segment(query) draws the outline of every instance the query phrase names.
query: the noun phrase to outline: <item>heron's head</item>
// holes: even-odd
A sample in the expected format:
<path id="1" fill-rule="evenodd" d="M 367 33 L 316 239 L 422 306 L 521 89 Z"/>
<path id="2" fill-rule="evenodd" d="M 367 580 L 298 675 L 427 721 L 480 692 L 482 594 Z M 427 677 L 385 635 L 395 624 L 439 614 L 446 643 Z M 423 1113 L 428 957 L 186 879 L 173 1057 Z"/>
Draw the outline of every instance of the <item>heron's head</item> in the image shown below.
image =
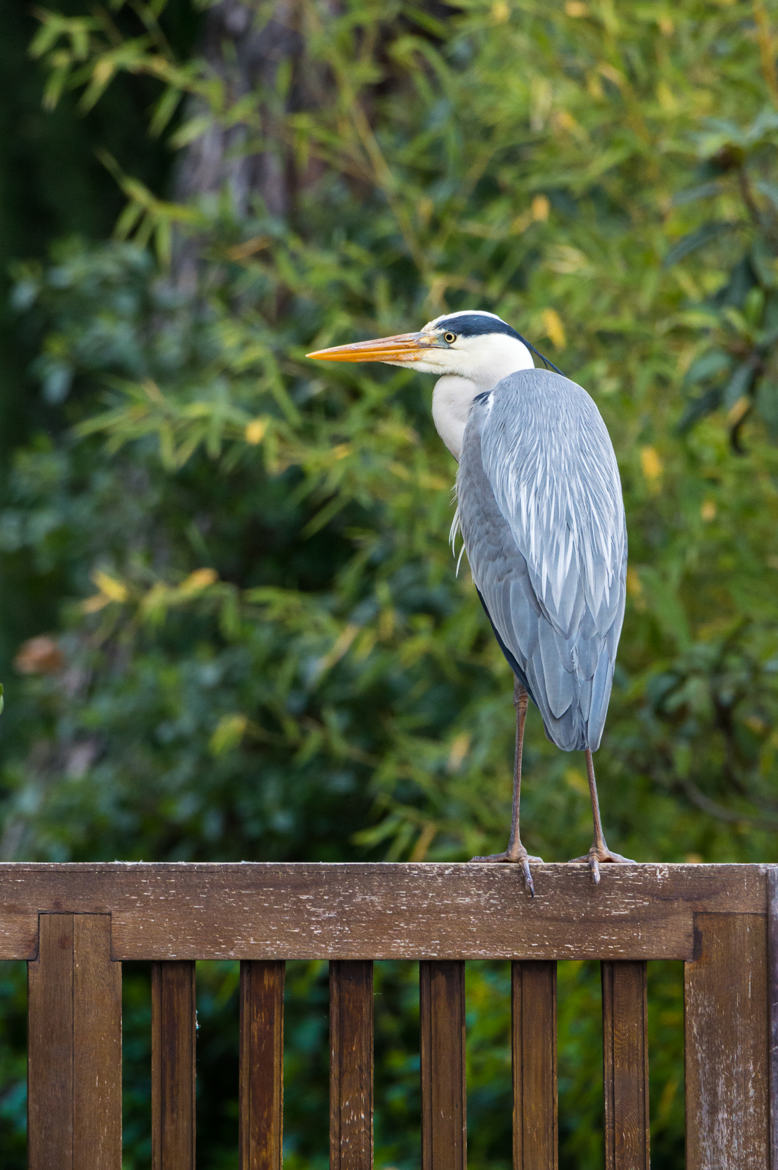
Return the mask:
<path id="1" fill-rule="evenodd" d="M 464 378 L 480 389 L 488 390 L 501 378 L 514 371 L 533 367 L 531 348 L 517 332 L 499 317 L 489 312 L 466 310 L 440 316 L 426 324 L 420 331 L 348 344 L 310 353 L 308 357 L 324 360 L 349 362 L 376 361 L 443 376 L 450 375 Z"/>

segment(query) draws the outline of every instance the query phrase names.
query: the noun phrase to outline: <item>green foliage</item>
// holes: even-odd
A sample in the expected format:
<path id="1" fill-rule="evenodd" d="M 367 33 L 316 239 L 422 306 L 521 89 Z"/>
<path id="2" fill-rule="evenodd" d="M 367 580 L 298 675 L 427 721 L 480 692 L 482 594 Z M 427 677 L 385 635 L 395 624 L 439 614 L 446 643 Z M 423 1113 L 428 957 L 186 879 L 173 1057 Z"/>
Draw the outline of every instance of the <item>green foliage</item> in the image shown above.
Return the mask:
<path id="1" fill-rule="evenodd" d="M 446 308 L 483 307 L 499 311 L 598 398 L 622 465 L 630 538 L 629 603 L 599 774 L 606 827 L 613 846 L 639 859 L 775 861 L 778 637 L 774 615 L 778 464 L 775 37 L 763 5 L 577 2 L 464 3 L 445 9 L 349 0 L 336 8 L 300 4 L 295 48 L 247 94 L 170 32 L 170 4 L 115 2 L 43 12 L 32 50 L 45 69 L 48 106 L 74 97 L 92 120 L 118 85 L 144 86 L 149 132 L 185 153 L 206 133 L 232 135 L 228 157 L 261 149 L 291 180 L 282 212 L 258 190 L 246 209 L 229 188 L 187 197 L 154 186 L 137 155 L 102 135 L 103 158 L 124 199 L 113 242 L 58 241 L 47 260 L 16 265 L 14 301 L 18 329 L 37 347 L 26 389 L 39 419 L 9 464 L 0 495 L 0 557 L 7 598 L 0 635 L 8 703 L 0 781 L 4 859 L 461 859 L 501 847 L 510 810 L 511 681 L 463 570 L 457 578 L 448 546 L 452 462 L 434 434 L 424 380 L 391 369 L 313 367 L 303 354 L 322 345 L 414 327 Z M 587 964 L 560 969 L 560 1033 L 564 1040 L 562 1166 L 595 1165 L 600 1103 L 592 1073 L 598 1041 L 596 973 Z M 473 1165 L 508 1166 L 506 971 L 472 972 L 471 1159 Z M 580 854 L 590 834 L 583 762 L 553 749 L 530 717 L 523 807 L 526 844 L 551 859 Z M 377 1126 L 383 1158 L 408 1167 L 415 1156 L 413 974 L 390 969 L 379 975 L 379 1047 L 388 1076 Z M 653 977 L 654 1165 L 681 1165 L 677 977 Z M 290 1073 L 307 1110 L 325 1110 L 326 1079 L 317 1060 L 324 1042 L 326 989 L 321 969 L 302 964 L 290 971 Z M 204 972 L 200 1067 L 206 1084 L 217 1084 L 228 1054 L 218 1021 L 235 988 L 234 968 Z M 289 1093 L 289 1166 L 324 1166 L 325 1156 Z M 142 1075 L 131 1074 L 127 1166 L 144 1165 Z M 230 1119 L 213 1106 L 204 1129 L 203 1163 L 225 1166 Z M 132 983 L 131 1068 L 142 1068 L 143 996 Z M 194 280 L 180 278 L 180 254 L 195 252 Z"/>
<path id="2" fill-rule="evenodd" d="M 773 442 L 778 436 L 778 368 L 774 357 L 778 334 L 778 272 L 775 255 L 778 238 L 778 187 L 771 179 L 775 162 L 775 143 L 778 136 L 778 111 L 763 107 L 748 127 L 723 119 L 712 120 L 699 138 L 700 182 L 677 197 L 676 202 L 708 201 L 730 192 L 740 213 L 730 220 L 706 222 L 682 238 L 667 256 L 666 263 L 675 263 L 698 248 L 718 246 L 722 252 L 728 276 L 699 307 L 708 317 L 708 334 L 685 374 L 685 390 L 692 395 L 682 422 L 686 426 L 705 414 L 722 408 L 728 412 L 733 446 L 741 450 L 740 432 L 752 412 L 762 420 Z"/>

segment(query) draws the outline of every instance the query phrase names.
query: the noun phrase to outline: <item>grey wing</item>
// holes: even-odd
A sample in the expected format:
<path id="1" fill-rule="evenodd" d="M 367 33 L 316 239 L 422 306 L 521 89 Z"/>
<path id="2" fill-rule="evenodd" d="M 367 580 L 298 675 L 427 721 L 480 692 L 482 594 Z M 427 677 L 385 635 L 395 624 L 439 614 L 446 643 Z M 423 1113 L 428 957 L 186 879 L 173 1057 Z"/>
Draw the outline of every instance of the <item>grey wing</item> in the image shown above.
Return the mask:
<path id="1" fill-rule="evenodd" d="M 458 520 L 475 583 L 506 656 L 540 710 L 548 736 L 562 749 L 598 748 L 601 738 L 611 689 L 616 650 L 624 613 L 627 541 L 621 489 L 615 456 L 605 425 L 592 399 L 580 386 L 550 371 L 534 370 L 514 373 L 474 402 L 465 431 L 457 482 Z"/>

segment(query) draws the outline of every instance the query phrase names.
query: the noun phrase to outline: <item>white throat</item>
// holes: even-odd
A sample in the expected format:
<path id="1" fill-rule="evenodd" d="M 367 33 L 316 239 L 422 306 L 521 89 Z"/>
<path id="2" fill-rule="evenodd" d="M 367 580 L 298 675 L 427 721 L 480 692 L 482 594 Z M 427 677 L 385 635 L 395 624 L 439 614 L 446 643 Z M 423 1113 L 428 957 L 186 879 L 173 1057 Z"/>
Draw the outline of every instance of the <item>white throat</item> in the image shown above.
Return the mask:
<path id="1" fill-rule="evenodd" d="M 531 353 L 521 341 L 506 334 L 492 334 L 468 339 L 468 348 L 461 353 L 461 368 L 446 374 L 438 380 L 433 391 L 432 412 L 434 424 L 444 444 L 458 461 L 460 457 L 465 427 L 473 400 L 477 395 L 490 390 L 503 378 L 518 370 L 535 368 Z"/>

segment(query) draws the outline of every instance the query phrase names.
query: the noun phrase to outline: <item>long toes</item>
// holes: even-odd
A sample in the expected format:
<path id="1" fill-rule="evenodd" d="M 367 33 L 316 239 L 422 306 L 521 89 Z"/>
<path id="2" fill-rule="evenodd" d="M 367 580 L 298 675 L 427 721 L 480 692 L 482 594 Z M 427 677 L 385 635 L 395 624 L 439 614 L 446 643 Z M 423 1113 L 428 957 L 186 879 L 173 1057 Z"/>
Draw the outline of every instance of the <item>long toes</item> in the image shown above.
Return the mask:
<path id="1" fill-rule="evenodd" d="M 518 852 L 513 852 L 506 850 L 499 854 L 471 857 L 471 862 L 521 864 L 525 887 L 531 897 L 535 897 L 535 889 L 530 867 L 530 863 L 542 864 L 542 857 L 529 855 L 523 848 Z"/>
<path id="2" fill-rule="evenodd" d="M 600 864 L 626 864 L 630 865 L 637 864 L 634 860 L 613 852 L 606 847 L 598 847 L 593 845 L 587 854 L 573 859 L 572 862 L 579 863 L 586 863 L 589 867 L 594 885 L 600 884 Z"/>
<path id="3" fill-rule="evenodd" d="M 633 865 L 638 863 L 634 860 L 613 852 L 606 848 L 603 850 L 592 850 L 589 854 L 594 853 L 598 861 L 602 863 L 624 864 Z"/>
<path id="4" fill-rule="evenodd" d="M 470 862 L 486 863 L 498 863 L 517 864 L 534 863 L 543 864 L 542 857 L 530 855 L 525 852 L 517 853 L 512 853 L 506 850 L 501 853 L 481 856 L 475 856 L 470 859 Z"/>

